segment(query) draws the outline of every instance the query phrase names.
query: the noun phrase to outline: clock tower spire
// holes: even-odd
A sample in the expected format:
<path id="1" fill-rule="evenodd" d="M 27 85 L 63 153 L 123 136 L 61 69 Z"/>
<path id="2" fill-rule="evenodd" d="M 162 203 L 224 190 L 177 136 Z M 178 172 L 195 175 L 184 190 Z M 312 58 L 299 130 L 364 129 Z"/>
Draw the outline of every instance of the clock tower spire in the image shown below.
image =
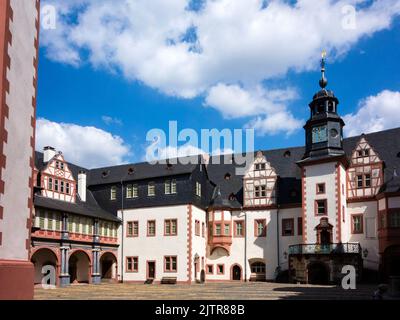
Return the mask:
<path id="1" fill-rule="evenodd" d="M 324 50 L 322 54 L 321 65 L 321 78 L 319 82 L 321 89 L 314 96 L 312 101 L 309 105 L 310 109 L 310 118 L 304 127 L 306 134 L 306 150 L 302 162 L 317 160 L 340 156 L 344 156 L 343 143 L 343 132 L 344 122 L 337 112 L 339 101 L 331 90 L 326 89 L 328 82 L 325 75 L 326 67 L 326 51 Z"/>

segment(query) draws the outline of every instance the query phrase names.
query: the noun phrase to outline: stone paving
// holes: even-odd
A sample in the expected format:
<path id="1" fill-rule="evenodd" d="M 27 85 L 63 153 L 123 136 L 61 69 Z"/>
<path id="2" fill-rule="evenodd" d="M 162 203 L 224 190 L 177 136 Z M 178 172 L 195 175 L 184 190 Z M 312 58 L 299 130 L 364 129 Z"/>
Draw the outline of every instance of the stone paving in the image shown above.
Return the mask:
<path id="1" fill-rule="evenodd" d="M 268 283 L 215 283 L 211 284 L 173 285 L 110 284 L 92 285 L 75 285 L 65 288 L 47 289 L 35 288 L 35 299 L 40 300 L 271 300 L 286 299 L 307 300 L 311 299 L 328 300 L 341 300 L 345 299 L 358 300 L 371 299 L 372 294 L 377 286 L 365 285 L 359 285 L 356 290 L 350 290 L 346 291 L 339 287 Z"/>

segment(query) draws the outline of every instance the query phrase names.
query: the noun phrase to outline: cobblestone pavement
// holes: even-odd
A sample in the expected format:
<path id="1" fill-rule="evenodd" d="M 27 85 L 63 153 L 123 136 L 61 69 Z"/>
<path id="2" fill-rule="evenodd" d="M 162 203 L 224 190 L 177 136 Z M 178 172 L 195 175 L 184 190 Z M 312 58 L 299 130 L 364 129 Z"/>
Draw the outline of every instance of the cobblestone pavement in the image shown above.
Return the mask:
<path id="1" fill-rule="evenodd" d="M 339 287 L 268 283 L 216 283 L 212 284 L 174 285 L 153 285 L 119 284 L 83 285 L 75 285 L 65 288 L 49 289 L 35 288 L 35 299 L 42 300 L 144 300 L 249 300 L 304 299 L 321 299 L 325 300 L 348 299 L 371 299 L 372 294 L 376 287 L 369 285 L 359 285 L 356 290 L 344 290 Z"/>

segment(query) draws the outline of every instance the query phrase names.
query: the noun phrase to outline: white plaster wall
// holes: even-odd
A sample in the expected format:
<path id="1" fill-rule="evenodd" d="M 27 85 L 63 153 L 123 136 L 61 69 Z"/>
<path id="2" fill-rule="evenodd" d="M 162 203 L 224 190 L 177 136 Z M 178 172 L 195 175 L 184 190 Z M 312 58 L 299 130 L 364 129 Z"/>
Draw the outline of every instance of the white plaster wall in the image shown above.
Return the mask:
<path id="1" fill-rule="evenodd" d="M 204 260 L 204 267 L 205 269 L 207 259 L 206 258 L 206 251 L 208 230 L 206 220 L 206 212 L 203 210 L 196 207 L 192 205 L 192 227 L 191 225 L 192 231 L 192 250 L 191 254 L 192 262 L 191 260 L 192 266 L 192 282 L 196 279 L 200 280 L 200 273 L 202 269 L 202 257 Z M 196 276 L 194 265 L 194 259 L 197 253 L 199 257 L 199 271 Z M 196 236 L 195 231 L 195 222 L 196 220 L 200 221 L 200 236 Z M 205 226 L 205 237 L 202 237 L 202 222 Z"/>
<path id="2" fill-rule="evenodd" d="M 122 263 L 124 268 L 123 281 L 146 281 L 146 270 L 147 266 L 146 261 L 156 261 L 156 274 L 155 281 L 159 281 L 164 277 L 177 277 L 177 281 L 188 281 L 188 275 L 187 271 L 188 263 L 187 247 L 188 243 L 187 229 L 188 217 L 188 205 L 175 206 L 146 208 L 124 210 L 123 215 L 124 230 L 123 241 L 123 261 L 119 264 L 119 274 L 121 274 L 121 267 Z M 164 236 L 164 219 L 178 219 L 178 225 L 177 236 Z M 164 256 L 177 256 L 177 273 L 164 273 Z M 126 221 L 139 221 L 139 237 L 130 238 L 126 237 Z M 134 273 L 126 272 L 126 257 L 139 257 L 139 273 Z M 156 220 L 156 237 L 147 237 L 147 220 Z M 121 240 L 119 240 L 119 259 L 121 259 Z M 122 228 L 119 228 L 119 239 L 121 239 L 121 235 Z M 120 210 L 117 215 L 122 219 L 122 214 Z"/>
<path id="3" fill-rule="evenodd" d="M 381 210 L 385 210 L 386 208 L 386 198 L 383 198 L 379 200 L 378 203 L 378 208 L 381 212 Z"/>
<path id="4" fill-rule="evenodd" d="M 293 208 L 289 209 L 281 209 L 279 212 L 279 250 L 280 254 L 279 259 L 279 263 L 282 270 L 288 270 L 288 256 L 285 259 L 285 251 L 288 255 L 289 252 L 289 246 L 303 243 L 302 242 L 302 235 L 299 235 L 298 224 L 298 218 L 302 217 L 302 208 Z M 289 219 L 294 218 L 294 236 L 282 236 L 282 219 Z"/>
<path id="5" fill-rule="evenodd" d="M 36 10 L 36 0 L 11 0 L 11 5 L 13 12 L 13 21 L 10 21 L 10 30 L 12 34 L 12 43 L 9 47 L 8 51 L 11 61 L 11 67 L 7 72 L 7 77 L 10 83 L 10 90 L 6 97 L 6 102 L 9 107 L 9 117 L 5 119 L 5 128 L 8 133 L 8 142 L 4 144 L 4 153 L 7 157 L 6 167 L 2 172 L 2 178 L 5 183 L 4 194 L 0 196 L 0 204 L 4 209 L 4 218 L 0 222 L 0 232 L 2 232 L 3 244 L 0 248 L 0 258 L 12 260 L 28 260 L 28 254 L 26 247 L 26 240 L 29 236 L 30 231 L 27 227 L 27 220 L 30 216 L 30 211 L 28 207 L 28 199 L 31 195 L 32 191 L 29 185 L 29 179 L 32 175 L 32 170 L 30 166 L 30 158 L 33 152 L 30 139 L 33 134 L 33 130 L 31 126 L 31 119 L 34 115 L 34 109 L 32 105 L 32 99 L 35 95 L 33 80 L 36 76 L 36 71 L 33 64 L 33 60 L 37 53 L 34 44 L 37 34 L 35 23 L 38 14 Z"/>
<path id="6" fill-rule="evenodd" d="M 326 163 L 308 166 L 305 169 L 306 178 L 305 179 L 306 202 L 305 206 L 306 210 L 305 214 L 306 216 L 306 227 L 307 235 L 306 239 L 307 243 L 317 243 L 317 238 L 315 228 L 320 222 L 321 217 L 329 217 L 329 223 L 333 225 L 333 242 L 337 242 L 336 235 L 336 219 L 337 215 L 336 206 L 336 171 L 335 162 L 330 163 Z M 315 216 L 315 200 L 319 199 L 327 199 L 328 212 L 328 216 Z M 316 190 L 316 186 L 320 183 L 325 183 L 325 194 L 321 195 L 317 195 Z"/>
<path id="7" fill-rule="evenodd" d="M 378 270 L 379 264 L 379 245 L 377 231 L 377 201 L 369 201 L 371 202 L 351 203 L 348 204 L 346 220 L 348 221 L 345 231 L 343 234 L 343 242 L 353 242 L 360 243 L 362 250 L 368 249 L 368 256 L 365 258 L 363 255 L 364 263 L 364 267 L 368 269 Z M 363 214 L 364 234 L 351 234 L 351 214 Z M 367 237 L 367 219 L 372 219 L 375 223 L 375 236 Z"/>
<path id="8" fill-rule="evenodd" d="M 247 215 L 246 228 L 247 238 L 232 238 L 232 243 L 229 257 L 225 255 L 220 256 L 218 251 L 209 256 L 206 263 L 214 265 L 214 275 L 207 275 L 208 280 L 231 280 L 231 268 L 235 263 L 241 266 L 243 273 L 243 279 L 247 274 L 247 279 L 250 279 L 251 272 L 249 260 L 254 259 L 262 259 L 266 264 L 266 279 L 270 280 L 274 278 L 274 274 L 277 266 L 277 239 L 276 210 L 261 210 L 257 211 L 251 211 L 243 212 L 235 211 L 232 215 L 232 233 L 234 226 L 234 220 L 246 220 L 246 213 Z M 255 220 L 266 219 L 267 229 L 267 237 L 255 237 L 254 226 Z M 225 264 L 225 275 L 218 275 L 216 269 L 218 264 Z"/>

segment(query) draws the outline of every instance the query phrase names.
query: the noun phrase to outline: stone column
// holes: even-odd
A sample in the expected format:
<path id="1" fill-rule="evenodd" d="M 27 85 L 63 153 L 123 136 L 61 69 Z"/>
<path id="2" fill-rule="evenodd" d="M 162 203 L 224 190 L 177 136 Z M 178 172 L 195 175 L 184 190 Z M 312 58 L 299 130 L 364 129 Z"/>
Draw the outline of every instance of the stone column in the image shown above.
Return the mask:
<path id="1" fill-rule="evenodd" d="M 94 220 L 94 234 L 93 239 L 92 260 L 92 284 L 100 284 L 101 282 L 100 265 L 99 267 L 100 261 L 100 252 L 101 250 L 99 244 L 100 240 L 99 235 L 99 222 L 96 218 L 96 220 Z"/>
<path id="2" fill-rule="evenodd" d="M 65 246 L 63 246 L 60 248 L 61 254 L 61 265 L 60 282 L 60 286 L 63 287 L 68 286 L 70 283 L 69 267 L 68 260 L 69 247 Z"/>

